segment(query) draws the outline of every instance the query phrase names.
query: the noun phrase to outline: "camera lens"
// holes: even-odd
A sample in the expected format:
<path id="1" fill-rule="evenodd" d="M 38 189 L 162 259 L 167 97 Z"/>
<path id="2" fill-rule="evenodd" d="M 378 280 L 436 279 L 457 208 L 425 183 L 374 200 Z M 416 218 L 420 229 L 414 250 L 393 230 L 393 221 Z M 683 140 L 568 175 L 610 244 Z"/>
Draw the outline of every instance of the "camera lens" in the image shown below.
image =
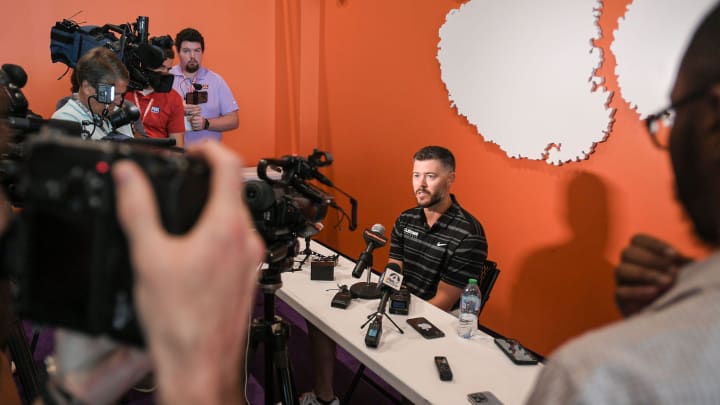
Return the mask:
<path id="1" fill-rule="evenodd" d="M 252 212 L 261 212 L 270 209 L 275 201 L 275 194 L 273 189 L 270 185 L 263 181 L 257 180 L 253 180 L 245 183 L 245 201 Z"/>

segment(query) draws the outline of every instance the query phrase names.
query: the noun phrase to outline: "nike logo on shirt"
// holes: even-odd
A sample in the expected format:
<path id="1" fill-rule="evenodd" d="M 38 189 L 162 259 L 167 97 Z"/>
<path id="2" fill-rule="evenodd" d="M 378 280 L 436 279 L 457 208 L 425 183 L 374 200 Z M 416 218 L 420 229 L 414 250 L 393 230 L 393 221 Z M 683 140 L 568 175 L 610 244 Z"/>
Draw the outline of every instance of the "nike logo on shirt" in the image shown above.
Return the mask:
<path id="1" fill-rule="evenodd" d="M 437 245 L 438 247 L 442 247 L 447 246 L 447 243 L 442 243 L 438 242 Z"/>

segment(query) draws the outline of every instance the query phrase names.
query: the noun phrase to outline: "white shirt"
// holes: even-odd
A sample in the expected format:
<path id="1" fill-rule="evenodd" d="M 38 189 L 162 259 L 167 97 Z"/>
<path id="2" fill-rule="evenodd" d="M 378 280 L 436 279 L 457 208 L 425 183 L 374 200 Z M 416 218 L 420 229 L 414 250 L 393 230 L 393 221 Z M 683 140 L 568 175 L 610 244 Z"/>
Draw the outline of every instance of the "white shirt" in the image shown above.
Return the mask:
<path id="1" fill-rule="evenodd" d="M 53 119 L 72 121 L 81 123 L 83 128 L 83 140 L 89 137 L 94 140 L 100 140 L 112 132 L 112 128 L 107 120 L 103 120 L 100 126 L 95 125 L 92 115 L 88 109 L 77 100 L 73 97 L 52 115 Z M 116 129 L 115 133 L 124 136 L 133 138 L 132 130 L 129 124 Z"/>

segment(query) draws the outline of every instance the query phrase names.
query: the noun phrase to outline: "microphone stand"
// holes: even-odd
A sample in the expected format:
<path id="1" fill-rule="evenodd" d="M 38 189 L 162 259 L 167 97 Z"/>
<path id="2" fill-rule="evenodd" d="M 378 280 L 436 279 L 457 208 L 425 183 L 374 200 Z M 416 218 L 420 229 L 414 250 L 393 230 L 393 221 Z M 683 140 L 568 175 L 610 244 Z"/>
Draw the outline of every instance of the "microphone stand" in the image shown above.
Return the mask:
<path id="1" fill-rule="evenodd" d="M 360 326 L 362 330 L 366 325 L 370 324 L 365 339 L 366 347 L 377 348 L 379 345 L 382 334 L 382 324 L 383 314 L 387 317 L 400 333 L 404 335 L 404 331 L 389 317 L 385 311 L 385 306 L 381 305 L 377 312 L 368 315 L 367 321 Z M 384 300 L 388 298 L 383 298 Z"/>
<path id="2" fill-rule="evenodd" d="M 367 264 L 367 274 L 366 281 L 361 281 L 354 284 L 350 287 L 350 291 L 353 297 L 368 299 L 376 299 L 382 297 L 382 291 L 377 288 L 377 283 L 370 281 L 372 273 L 373 257 L 371 253 L 363 252 L 359 260 L 363 260 L 364 257 Z"/>
<path id="3" fill-rule="evenodd" d="M 378 311 L 367 316 L 368 320 L 364 322 L 361 326 L 362 330 L 366 325 L 372 321 L 377 318 L 378 319 L 381 324 L 383 315 L 395 326 L 399 333 L 404 334 L 404 331 L 400 328 L 399 327 L 387 313 L 386 311 L 380 312 Z"/>
<path id="4" fill-rule="evenodd" d="M 305 255 L 304 257 L 299 263 L 296 269 L 293 269 L 293 271 L 299 271 L 301 270 L 303 265 L 307 262 L 308 258 L 314 253 L 310 247 L 311 237 L 305 237 L 305 248 L 301 253 Z"/>

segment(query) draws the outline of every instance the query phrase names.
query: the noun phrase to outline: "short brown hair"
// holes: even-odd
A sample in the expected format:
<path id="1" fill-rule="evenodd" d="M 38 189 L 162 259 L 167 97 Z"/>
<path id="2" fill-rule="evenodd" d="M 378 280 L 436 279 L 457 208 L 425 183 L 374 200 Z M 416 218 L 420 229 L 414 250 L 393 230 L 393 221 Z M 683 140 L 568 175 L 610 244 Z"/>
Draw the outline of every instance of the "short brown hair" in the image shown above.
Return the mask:
<path id="1" fill-rule="evenodd" d="M 82 85 L 83 81 L 86 81 L 96 89 L 100 83 L 108 84 L 112 84 L 119 80 L 129 81 L 129 73 L 126 67 L 114 52 L 107 48 L 103 47 L 98 47 L 89 51 L 80 58 L 76 67 L 77 81 L 78 85 Z"/>

